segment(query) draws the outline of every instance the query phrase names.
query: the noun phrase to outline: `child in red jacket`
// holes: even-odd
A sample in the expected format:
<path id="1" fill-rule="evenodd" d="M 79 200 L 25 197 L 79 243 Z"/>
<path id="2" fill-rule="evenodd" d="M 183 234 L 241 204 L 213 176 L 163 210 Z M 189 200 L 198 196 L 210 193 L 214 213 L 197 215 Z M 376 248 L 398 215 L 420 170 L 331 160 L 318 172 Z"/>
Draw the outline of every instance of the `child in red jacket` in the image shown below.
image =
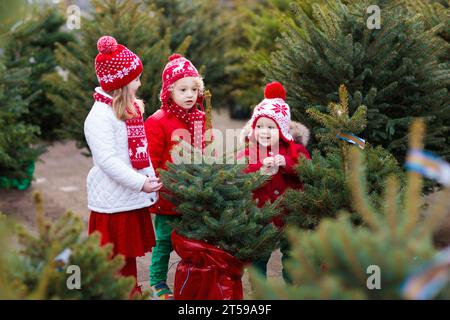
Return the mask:
<path id="1" fill-rule="evenodd" d="M 180 136 L 184 141 L 188 137 L 192 145 L 197 148 L 204 148 L 205 144 L 204 138 L 205 132 L 205 113 L 197 109 L 196 104 L 202 105 L 204 85 L 202 79 L 194 65 L 186 58 L 178 54 L 173 54 L 170 58 L 162 74 L 162 87 L 160 95 L 161 108 L 148 118 L 145 122 L 145 130 L 149 142 L 148 149 L 154 169 L 160 168 L 166 170 L 168 162 L 172 162 L 171 149 L 178 143 L 175 138 Z M 173 250 L 171 240 L 172 227 L 168 224 L 179 216 L 175 209 L 174 205 L 160 196 L 158 202 L 149 210 L 156 214 L 155 221 L 156 245 L 152 253 L 152 259 L 150 267 L 150 284 L 153 290 L 155 299 L 173 299 L 173 295 L 166 283 L 170 254 Z"/>
<path id="2" fill-rule="evenodd" d="M 238 157 L 247 156 L 248 165 L 245 171 L 247 173 L 259 171 L 263 174 L 272 176 L 269 181 L 252 193 L 260 208 L 268 201 L 272 203 L 289 188 L 302 190 L 303 186 L 299 180 L 294 168 L 300 157 L 311 158 L 304 145 L 295 140 L 291 133 L 290 106 L 285 102 L 286 92 L 282 85 L 277 82 L 267 84 L 264 93 L 265 99 L 256 106 L 249 122 L 251 127 L 247 135 L 248 145 Z M 281 245 L 283 268 L 283 279 L 289 281 L 284 267 L 284 263 L 288 257 L 288 245 L 284 240 Z M 265 277 L 269 258 L 255 262 L 254 265 Z M 282 215 L 275 218 L 272 222 L 281 229 L 284 225 Z M 308 131 L 303 136 L 303 142 L 307 141 Z M 307 129 L 297 123 L 296 127 Z"/>

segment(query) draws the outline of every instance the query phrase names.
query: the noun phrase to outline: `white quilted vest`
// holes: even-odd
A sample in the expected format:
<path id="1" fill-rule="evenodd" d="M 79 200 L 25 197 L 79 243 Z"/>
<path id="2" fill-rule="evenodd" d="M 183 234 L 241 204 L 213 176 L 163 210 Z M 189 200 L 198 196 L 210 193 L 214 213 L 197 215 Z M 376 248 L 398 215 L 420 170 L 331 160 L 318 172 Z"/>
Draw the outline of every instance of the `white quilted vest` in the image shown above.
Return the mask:
<path id="1" fill-rule="evenodd" d="M 147 177 L 156 175 L 150 161 L 150 167 L 139 170 L 134 169 L 129 158 L 127 131 L 125 122 L 117 119 L 111 107 L 101 102 L 95 102 L 84 123 L 84 133 L 93 157 L 93 166 L 87 177 L 88 209 L 103 213 L 114 213 L 132 210 L 152 206 L 158 199 L 158 193 L 145 193 L 140 191 Z M 109 97 L 102 89 L 96 88 L 97 92 Z"/>

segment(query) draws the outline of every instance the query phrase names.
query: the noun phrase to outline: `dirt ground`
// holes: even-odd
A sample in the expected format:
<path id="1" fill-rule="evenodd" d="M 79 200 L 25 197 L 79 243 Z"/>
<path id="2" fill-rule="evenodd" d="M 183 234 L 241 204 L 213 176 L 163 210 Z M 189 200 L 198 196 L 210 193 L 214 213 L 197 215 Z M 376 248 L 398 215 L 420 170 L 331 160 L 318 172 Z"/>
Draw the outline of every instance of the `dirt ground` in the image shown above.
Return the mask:
<path id="1" fill-rule="evenodd" d="M 9 190 L 1 190 L 0 205 L 0 211 L 15 219 L 21 221 L 31 229 L 35 229 L 35 214 L 32 197 L 33 191 L 38 191 L 43 195 L 46 216 L 51 219 L 55 219 L 67 210 L 71 210 L 82 218 L 86 224 L 86 231 L 89 217 L 87 205 L 86 177 L 92 165 L 92 158 L 83 156 L 72 140 L 64 142 L 58 142 L 48 147 L 48 152 L 42 155 L 41 161 L 37 162 L 32 186 L 27 191 Z M 224 133 L 226 128 L 231 129 L 241 129 L 246 122 L 231 119 L 226 110 L 213 112 L 213 127 L 219 129 Z M 149 285 L 149 266 L 151 259 L 151 252 L 144 257 L 138 258 L 138 282 L 145 290 Z M 281 274 L 281 255 L 279 251 L 275 251 L 272 255 L 268 268 L 268 274 L 271 280 L 282 281 Z M 180 258 L 173 251 L 169 264 L 168 284 L 172 287 L 177 263 Z M 246 273 L 243 279 L 245 295 L 248 296 L 251 292 L 251 287 Z"/>

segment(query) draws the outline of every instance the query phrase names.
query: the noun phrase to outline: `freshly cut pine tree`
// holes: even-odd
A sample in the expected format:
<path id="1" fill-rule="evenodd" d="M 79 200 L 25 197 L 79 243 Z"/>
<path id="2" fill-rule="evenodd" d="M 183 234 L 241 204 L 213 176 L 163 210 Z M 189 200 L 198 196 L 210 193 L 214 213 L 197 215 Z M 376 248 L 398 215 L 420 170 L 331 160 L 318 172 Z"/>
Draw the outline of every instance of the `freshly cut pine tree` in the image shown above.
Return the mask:
<path id="1" fill-rule="evenodd" d="M 320 149 L 325 150 L 323 155 L 317 149 L 312 152 L 312 161 L 302 160 L 296 169 L 299 178 L 304 184 L 304 191 L 290 190 L 286 191 L 282 204 L 289 212 L 285 219 L 289 225 L 307 229 L 314 229 L 319 224 L 320 220 L 326 217 L 335 217 L 341 209 L 353 213 L 350 186 L 347 177 L 350 170 L 349 154 L 355 145 L 337 138 L 338 134 L 349 133 L 355 136 L 359 136 L 365 128 L 367 123 L 366 117 L 367 107 L 363 105 L 359 106 L 353 115 L 349 115 L 348 92 L 342 84 L 339 89 L 340 103 L 329 103 L 327 112 L 323 113 L 313 108 L 307 110 L 308 115 L 322 126 L 317 135 Z M 398 178 L 402 176 L 400 168 L 392 154 L 380 147 L 373 147 L 369 142 L 365 144 L 363 156 L 367 171 L 366 179 L 369 193 L 374 201 L 379 200 L 385 188 L 384 180 L 387 176 L 395 174 Z M 360 223 L 359 215 L 353 214 L 352 217 L 355 223 Z"/>
<path id="2" fill-rule="evenodd" d="M 382 146 L 394 154 L 398 161 L 402 161 L 406 153 L 408 127 L 413 117 L 423 117 L 427 124 L 429 131 L 425 141 L 427 148 L 446 158 L 450 157 L 450 143 L 449 139 L 450 107 L 448 103 L 448 88 L 450 81 L 449 65 L 439 59 L 448 48 L 447 44 L 437 37 L 435 28 L 427 29 L 420 16 L 404 15 L 404 6 L 394 6 L 391 1 L 382 0 L 372 1 L 361 0 L 345 5 L 342 1 L 329 0 L 319 4 L 313 4 L 312 18 L 299 4 L 293 4 L 292 8 L 295 14 L 295 24 L 287 26 L 287 30 L 278 42 L 279 49 L 272 53 L 271 60 L 263 65 L 263 69 L 267 80 L 277 80 L 287 85 L 289 94 L 288 103 L 292 106 L 294 119 L 302 121 L 315 132 L 317 127 L 305 114 L 305 109 L 313 106 L 323 112 L 329 100 L 336 100 L 338 95 L 337 88 L 340 84 L 346 85 L 350 93 L 349 100 L 349 109 L 352 114 L 361 103 L 367 106 L 367 126 L 363 134 L 371 144 Z M 370 16 L 366 11 L 369 5 L 379 5 L 382 13 L 381 29 L 372 29 L 367 27 L 367 22 Z"/>
<path id="3" fill-rule="evenodd" d="M 208 156 L 209 150 L 203 156 L 200 151 L 191 149 L 181 140 L 181 148 L 174 152 L 174 163 L 168 163 L 168 171 L 160 171 L 161 180 L 170 193 L 161 195 L 171 201 L 182 215 L 179 221 L 174 224 L 175 231 L 181 235 L 190 239 L 203 241 L 227 252 L 236 258 L 245 261 L 252 261 L 268 255 L 274 250 L 281 235 L 280 231 L 269 221 L 280 212 L 276 208 L 278 202 L 258 208 L 252 197 L 252 190 L 257 189 L 266 181 L 267 177 L 257 173 L 243 174 L 246 164 L 226 164 L 226 157 L 214 156 Z"/>
<path id="4" fill-rule="evenodd" d="M 336 219 L 325 219 L 315 231 L 299 231 L 292 228 L 289 233 L 292 246 L 292 260 L 288 271 L 292 277 L 294 285 L 269 284 L 254 274 L 255 299 L 406 299 L 401 289 L 408 277 L 430 261 L 437 252 L 433 245 L 432 232 L 441 221 L 446 212 L 445 205 L 450 195 L 450 188 L 445 189 L 425 217 L 421 215 L 422 203 L 421 186 L 422 180 L 418 173 L 409 172 L 405 192 L 400 191 L 399 180 L 392 176 L 387 179 L 383 205 L 378 210 L 371 200 L 367 188 L 361 152 L 354 148 L 351 153 L 351 164 L 349 174 L 354 209 L 364 222 L 364 226 L 355 227 L 345 212 Z M 421 149 L 424 129 L 423 122 L 417 121 L 411 126 L 410 147 Z M 381 272 L 380 289 L 371 290 L 368 286 L 368 278 L 374 271 L 374 266 Z M 450 299 L 450 289 L 447 285 L 435 298 Z"/>

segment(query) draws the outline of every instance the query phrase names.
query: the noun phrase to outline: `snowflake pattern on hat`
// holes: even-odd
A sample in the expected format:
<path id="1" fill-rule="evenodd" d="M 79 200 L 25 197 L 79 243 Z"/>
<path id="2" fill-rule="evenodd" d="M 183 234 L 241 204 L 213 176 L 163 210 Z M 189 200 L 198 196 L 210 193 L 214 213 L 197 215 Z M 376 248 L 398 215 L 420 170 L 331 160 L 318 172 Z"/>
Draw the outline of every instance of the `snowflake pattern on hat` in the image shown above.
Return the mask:
<path id="1" fill-rule="evenodd" d="M 265 91 L 265 99 L 260 102 L 255 108 L 251 118 L 252 128 L 248 135 L 249 139 L 253 135 L 257 120 L 262 117 L 266 117 L 272 119 L 277 125 L 280 131 L 280 137 L 287 142 L 295 141 L 289 131 L 291 119 L 289 106 L 284 99 L 286 95 L 285 91 L 281 84 L 277 82 L 267 84 Z"/>
<path id="2" fill-rule="evenodd" d="M 127 85 L 142 73 L 143 67 L 140 58 L 126 47 L 118 43 L 113 37 L 107 36 L 103 36 L 98 40 L 97 45 L 99 52 L 95 60 L 95 67 L 97 78 L 103 90 L 109 92 L 123 87 Z"/>

